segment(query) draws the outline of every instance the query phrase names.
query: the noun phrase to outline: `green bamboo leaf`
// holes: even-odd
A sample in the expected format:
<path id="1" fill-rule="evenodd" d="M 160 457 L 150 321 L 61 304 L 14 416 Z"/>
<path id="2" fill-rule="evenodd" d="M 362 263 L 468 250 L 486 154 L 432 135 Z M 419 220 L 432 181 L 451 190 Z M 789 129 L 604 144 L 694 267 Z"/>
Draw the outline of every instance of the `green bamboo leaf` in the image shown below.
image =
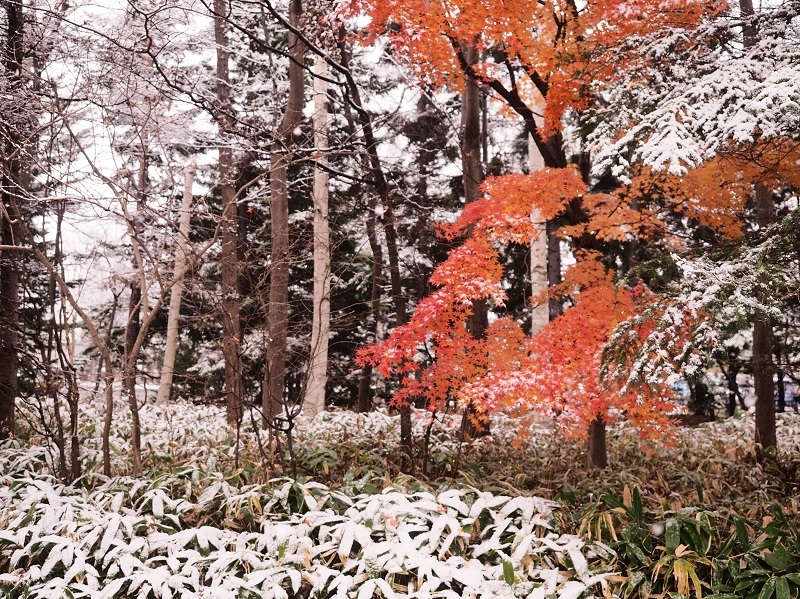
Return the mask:
<path id="1" fill-rule="evenodd" d="M 624 505 L 624 503 L 614 496 L 609 494 L 601 494 L 600 500 L 607 504 L 609 506 L 613 508 L 622 509 L 631 519 L 635 519 L 635 515 L 631 509 Z"/>
<path id="2" fill-rule="evenodd" d="M 503 560 L 503 571 L 504 579 L 507 584 L 511 586 L 515 583 L 515 574 L 513 564 L 509 561 Z"/>
<path id="3" fill-rule="evenodd" d="M 760 592 L 757 599 L 769 599 L 773 594 L 775 590 L 776 584 L 776 578 L 769 578 L 765 583 Z"/>
<path id="4" fill-rule="evenodd" d="M 641 565 L 646 565 L 650 563 L 650 561 L 648 558 L 640 548 L 634 544 L 626 544 L 626 552 L 630 558 L 632 554 L 638 560 Z"/>
<path id="5" fill-rule="evenodd" d="M 725 558 L 729 556 L 736 542 L 737 538 L 736 533 L 732 533 L 727 539 L 720 548 L 717 553 L 717 558 Z"/>
<path id="6" fill-rule="evenodd" d="M 672 517 L 665 522 L 666 550 L 669 555 L 674 555 L 675 551 L 680 544 L 680 526 L 677 520 Z"/>
<path id="7" fill-rule="evenodd" d="M 643 505 L 640 492 L 638 487 L 634 487 L 633 494 L 632 509 L 637 523 L 642 524 L 644 517 L 644 512 Z"/>
<path id="8" fill-rule="evenodd" d="M 704 548 L 706 544 L 703 541 L 695 526 L 694 521 L 689 521 L 685 523 L 684 529 L 691 540 L 692 544 L 691 549 L 702 555 L 705 554 Z"/>
<path id="9" fill-rule="evenodd" d="M 779 542 L 775 544 L 772 552 L 763 554 L 764 560 L 774 569 L 778 571 L 785 570 L 792 560 L 791 557 L 782 543 Z"/>
<path id="10" fill-rule="evenodd" d="M 694 567 L 690 562 L 686 562 L 686 569 L 695 589 L 695 594 L 698 599 L 703 599 L 702 590 L 702 586 L 698 576 Z"/>
<path id="11" fill-rule="evenodd" d="M 734 515 L 733 518 L 736 530 L 737 540 L 742 547 L 747 547 L 749 542 L 749 538 L 744 520 L 738 515 Z"/>
<path id="12" fill-rule="evenodd" d="M 790 599 L 790 589 L 788 581 L 785 577 L 778 577 L 776 580 L 775 592 L 776 594 L 776 599 Z"/>
<path id="13" fill-rule="evenodd" d="M 632 589 L 636 588 L 640 584 L 646 580 L 645 574 L 640 571 L 634 571 L 631 575 L 627 585 Z"/>
<path id="14" fill-rule="evenodd" d="M 763 579 L 755 578 L 746 578 L 739 581 L 736 585 L 735 590 L 738 591 L 742 591 L 747 589 L 759 583 Z"/>
<path id="15" fill-rule="evenodd" d="M 704 496 L 703 487 L 702 485 L 699 481 L 695 483 L 695 485 L 696 491 L 698 495 L 699 502 L 701 505 L 704 501 Z"/>

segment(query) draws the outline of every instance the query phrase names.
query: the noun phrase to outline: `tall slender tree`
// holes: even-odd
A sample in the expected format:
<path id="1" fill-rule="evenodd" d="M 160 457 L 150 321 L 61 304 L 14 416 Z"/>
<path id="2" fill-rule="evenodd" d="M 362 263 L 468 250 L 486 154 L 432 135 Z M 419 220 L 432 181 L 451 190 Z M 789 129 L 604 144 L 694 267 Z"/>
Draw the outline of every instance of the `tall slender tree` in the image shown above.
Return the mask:
<path id="1" fill-rule="evenodd" d="M 775 365 L 773 360 L 774 342 L 773 322 L 766 314 L 756 314 L 753 323 L 753 332 L 752 361 L 755 391 L 756 395 L 755 439 L 763 451 L 777 446 L 773 377 L 775 373 Z M 760 229 L 765 229 L 775 221 L 775 208 L 771 190 L 764 182 L 756 182 L 754 186 L 754 198 L 755 220 Z M 759 34 L 752 0 L 740 0 L 739 4 L 741 16 L 743 20 L 743 42 L 746 50 L 752 50 L 758 43 Z"/>
<path id="2" fill-rule="evenodd" d="M 463 74 L 463 88 L 461 92 L 461 114 L 460 143 L 465 204 L 470 204 L 478 200 L 482 195 L 481 186 L 484 180 L 484 173 L 481 161 L 482 132 L 481 121 L 481 90 L 472 70 L 478 61 L 478 50 L 473 43 L 461 43 L 461 53 L 468 67 Z M 473 301 L 472 314 L 467 320 L 466 325 L 473 337 L 477 339 L 485 338 L 488 325 L 488 305 L 486 299 L 481 298 Z M 467 438 L 472 438 L 488 433 L 488 420 L 480 419 L 473 405 L 469 405 L 464 408 L 462 434 Z"/>
<path id="3" fill-rule="evenodd" d="M 234 124 L 230 77 L 230 49 L 227 29 L 230 4 L 227 0 L 214 0 L 214 32 L 216 47 L 216 98 L 215 117 L 219 126 L 221 140 L 218 150 L 219 179 L 218 186 L 221 197 L 222 210 L 221 227 L 222 245 L 221 260 L 222 280 L 221 284 L 222 302 L 223 353 L 225 365 L 225 390 L 227 421 L 233 425 L 240 421 L 243 413 L 243 396 L 240 313 L 241 309 L 241 298 L 239 292 L 239 278 L 240 270 L 237 251 L 238 239 L 238 212 L 234 183 L 236 178 L 233 154 L 230 138 Z"/>
<path id="4" fill-rule="evenodd" d="M 188 261 L 189 241 L 194 180 L 196 172 L 196 165 L 194 161 L 186 168 L 184 189 L 179 217 L 178 233 L 175 254 L 175 263 L 173 280 L 170 286 L 170 299 L 165 347 L 157 400 L 160 405 L 164 405 L 168 402 L 171 390 L 179 336 L 179 321 L 184 285 L 184 281 L 175 276 L 183 272 Z"/>
<path id="5" fill-rule="evenodd" d="M 270 189 L 271 253 L 268 316 L 267 320 L 268 336 L 266 347 L 267 363 L 264 379 L 262 406 L 264 417 L 270 420 L 274 418 L 284 403 L 286 372 L 288 320 L 289 316 L 289 281 L 290 251 L 289 226 L 289 168 L 293 158 L 293 148 L 301 121 L 304 101 L 304 67 L 305 45 L 296 32 L 301 26 L 302 0 L 289 0 L 289 23 L 291 27 L 288 34 L 289 76 L 289 92 L 282 119 L 275 133 L 270 152 Z"/>
<path id="6" fill-rule="evenodd" d="M 2 153 L 0 165 L 0 192 L 2 199 L 0 206 L 0 440 L 13 433 L 16 397 L 19 389 L 18 374 L 20 343 L 19 331 L 20 313 L 20 249 L 22 241 L 19 226 L 21 214 L 14 208 L 22 204 L 22 197 L 26 184 L 23 164 L 26 114 L 7 102 L 2 120 Z M 5 29 L 2 44 L 2 83 L 5 90 L 25 89 L 23 68 L 25 15 L 22 2 L 17 0 L 3 0 L 2 5 L 5 12 Z"/>
<path id="7" fill-rule="evenodd" d="M 312 417 L 323 411 L 325 406 L 325 392 L 327 377 L 330 317 L 331 252 L 328 208 L 329 192 L 329 176 L 324 168 L 328 149 L 328 100 L 327 96 L 329 71 L 327 63 L 324 58 L 317 56 L 314 65 L 314 113 L 313 117 L 314 143 L 317 161 L 314 171 L 313 196 L 314 204 L 314 235 L 313 250 L 314 270 L 313 277 L 312 330 L 309 363 L 303 410 L 305 414 Z"/>

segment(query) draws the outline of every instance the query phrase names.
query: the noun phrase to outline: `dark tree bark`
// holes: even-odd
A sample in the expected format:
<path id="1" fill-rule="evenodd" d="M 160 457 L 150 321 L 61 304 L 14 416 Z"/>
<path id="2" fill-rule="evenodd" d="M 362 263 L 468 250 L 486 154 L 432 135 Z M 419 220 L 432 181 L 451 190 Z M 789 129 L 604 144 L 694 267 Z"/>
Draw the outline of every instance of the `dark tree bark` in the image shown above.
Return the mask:
<path id="1" fill-rule="evenodd" d="M 756 406 L 755 425 L 756 441 L 762 451 L 777 446 L 773 378 L 775 367 L 772 359 L 774 339 L 773 324 L 766 315 L 756 314 L 753 325 L 753 346 L 752 351 L 754 383 L 756 398 Z M 762 231 L 775 220 L 775 208 L 771 190 L 766 185 L 759 183 L 755 185 L 754 196 L 755 214 L 756 222 Z M 755 15 L 752 0 L 740 0 L 740 12 L 744 21 L 743 30 L 743 44 L 746 50 L 755 47 L 760 39 L 757 25 L 753 19 Z"/>
<path id="2" fill-rule="evenodd" d="M 774 353 L 775 365 L 777 377 L 777 396 L 776 411 L 780 413 L 784 413 L 786 408 L 786 399 L 785 376 L 783 357 L 783 345 L 776 339 L 773 346 Z"/>
<path id="3" fill-rule="evenodd" d="M 222 342 L 225 367 L 225 395 L 227 420 L 231 425 L 241 421 L 243 394 L 240 321 L 241 299 L 239 292 L 238 227 L 238 215 L 234 185 L 235 173 L 232 147 L 224 141 L 233 128 L 229 68 L 230 53 L 226 18 L 229 12 L 228 0 L 214 0 L 214 31 L 216 46 L 216 118 L 223 141 L 218 150 L 219 179 L 218 188 L 220 192 L 222 209 L 221 226 L 222 241 L 221 266 L 222 318 L 223 338 Z"/>
<path id="4" fill-rule="evenodd" d="M 756 398 L 755 415 L 756 443 L 760 445 L 762 451 L 777 446 L 773 376 L 775 372 L 775 366 L 772 358 L 774 341 L 773 324 L 770 318 L 762 314 L 756 314 L 753 326 L 753 344 L 752 351 L 754 383 Z M 755 184 L 755 205 L 756 221 L 762 230 L 774 221 L 774 204 L 771 190 L 762 184 Z"/>
<path id="5" fill-rule="evenodd" d="M 17 252 L 13 250 L 0 250 L 0 439 L 5 439 L 14 433 L 15 401 L 18 394 L 18 385 L 19 337 L 18 333 L 19 319 L 19 270 Z M 9 193 L 7 173 L 3 172 L 3 214 L 0 214 L 0 226 L 2 230 L 2 246 L 15 246 L 20 242 L 15 232 L 16 228 L 8 217 L 5 195 Z M 6 171 L 7 163 L 3 164 Z"/>
<path id="6" fill-rule="evenodd" d="M 384 215 L 384 230 L 387 246 L 391 290 L 396 313 L 396 323 L 397 327 L 405 325 L 408 321 L 406 298 L 403 293 L 400 272 L 396 230 L 392 204 L 389 199 L 388 186 L 381 170 L 379 192 L 382 196 L 387 198 Z M 407 402 L 399 407 L 400 415 L 400 426 L 401 445 L 405 458 L 404 471 L 410 471 L 413 467 L 412 459 L 413 447 L 411 415 L 411 404 Z M 372 135 L 372 130 L 370 125 L 370 151 L 379 170 L 380 168 L 377 152 L 377 145 Z"/>
<path id="7" fill-rule="evenodd" d="M 383 248 L 378 235 L 377 195 L 374 191 L 368 195 L 366 221 L 365 225 L 372 258 L 370 302 L 370 312 L 366 326 L 367 330 L 365 344 L 370 345 L 377 341 L 377 334 L 381 316 L 381 304 L 384 262 L 383 255 Z M 372 379 L 374 369 L 371 364 L 366 364 L 362 367 L 359 378 L 357 401 L 357 408 L 360 413 L 370 412 L 373 406 Z M 349 68 L 350 54 L 347 46 L 345 30 L 341 28 L 339 32 L 339 49 L 343 68 Z M 358 128 L 349 104 L 345 103 L 344 110 L 350 131 L 355 132 Z M 372 168 L 370 158 L 367 154 L 361 154 L 362 169 L 366 172 L 371 172 Z M 358 89 L 355 96 L 358 97 Z"/>
<path id="8" fill-rule="evenodd" d="M 105 409 L 102 439 L 103 475 L 111 477 L 110 448 L 110 440 L 111 426 L 113 419 L 113 392 L 114 366 L 110 358 L 110 353 L 107 348 L 111 345 L 112 336 L 119 298 L 119 293 L 114 293 L 113 301 L 103 347 L 98 363 L 97 382 L 95 386 L 95 393 L 98 389 L 101 377 L 105 378 Z M 105 370 L 103 373 L 103 365 L 105 365 Z"/>
<path id="9" fill-rule="evenodd" d="M 18 376 L 20 343 L 19 335 L 20 265 L 19 251 L 13 249 L 2 249 L 0 253 L 0 440 L 10 436 L 14 430 L 15 404 L 19 389 Z M 21 158 L 23 133 L 12 124 L 5 125 L 3 133 L 0 181 L 0 192 L 2 204 L 0 208 L 0 245 L 11 248 L 21 245 L 21 236 L 17 222 L 21 215 L 13 208 L 19 205 L 18 199 L 23 186 L 23 170 Z M 2 4 L 6 14 L 5 44 L 2 48 L 2 57 L 5 76 L 12 82 L 11 86 L 21 85 L 24 33 L 23 4 L 17 1 L 4 0 Z"/>
<path id="10" fill-rule="evenodd" d="M 590 423 L 588 443 L 587 460 L 589 468 L 604 468 L 608 466 L 606 435 L 606 425 L 603 416 L 599 415 Z"/>
<path id="11" fill-rule="evenodd" d="M 137 241 L 138 235 L 136 218 L 128 223 L 134 247 L 134 265 L 138 272 L 129 282 L 130 293 L 128 311 L 128 317 L 126 323 L 122 375 L 122 380 L 124 392 L 127 396 L 132 419 L 131 438 L 134 477 L 141 472 L 141 432 L 139 416 L 139 406 L 136 392 L 137 366 L 139 351 L 137 344 L 142 328 L 142 307 L 143 303 L 141 278 L 141 256 Z M 143 140 L 141 146 L 141 154 L 139 158 L 139 166 L 138 179 L 136 183 L 137 215 L 147 199 L 148 171 L 148 151 L 147 142 Z"/>
<path id="12" fill-rule="evenodd" d="M 270 271 L 269 308 L 267 322 L 269 338 L 267 342 L 267 362 L 262 409 L 266 419 L 271 420 L 278 412 L 284 401 L 285 375 L 287 352 L 289 265 L 289 193 L 288 170 L 292 160 L 293 135 L 302 118 L 304 91 L 303 62 L 305 51 L 304 42 L 290 29 L 289 36 L 289 95 L 282 120 L 278 128 L 271 150 L 270 184 L 271 250 L 272 261 Z M 289 0 L 289 24 L 295 29 L 299 29 L 302 10 L 301 0 Z"/>
<path id="13" fill-rule="evenodd" d="M 728 361 L 728 368 L 726 371 L 724 363 L 718 361 L 719 366 L 725 376 L 728 390 L 728 398 L 726 404 L 726 413 L 729 417 L 735 414 L 736 407 L 738 402 L 742 410 L 746 409 L 736 378 L 740 370 L 741 366 L 739 360 L 729 354 Z"/>
<path id="14" fill-rule="evenodd" d="M 465 203 L 468 204 L 481 198 L 480 186 L 483 182 L 484 174 L 481 159 L 482 138 L 481 91 L 477 81 L 468 71 L 464 73 L 464 88 L 461 94 L 461 117 L 460 146 L 462 163 Z M 475 300 L 473 304 L 473 312 L 467 322 L 467 327 L 474 339 L 485 339 L 488 326 L 488 305 L 486 300 Z M 478 423 L 479 416 L 473 405 L 466 406 L 462 426 L 462 438 L 470 439 L 489 434 L 488 421 Z M 474 45 L 465 45 L 462 51 L 466 61 L 470 66 L 474 65 L 479 57 Z"/>
<path id="15" fill-rule="evenodd" d="M 130 294 L 128 312 L 128 318 L 125 331 L 125 342 L 123 362 L 123 388 L 127 396 L 132 418 L 131 439 L 133 462 L 133 475 L 137 476 L 141 471 L 141 436 L 138 401 L 136 395 L 137 357 L 136 344 L 141 328 L 141 313 L 142 291 L 138 282 L 132 281 L 130 285 Z"/>

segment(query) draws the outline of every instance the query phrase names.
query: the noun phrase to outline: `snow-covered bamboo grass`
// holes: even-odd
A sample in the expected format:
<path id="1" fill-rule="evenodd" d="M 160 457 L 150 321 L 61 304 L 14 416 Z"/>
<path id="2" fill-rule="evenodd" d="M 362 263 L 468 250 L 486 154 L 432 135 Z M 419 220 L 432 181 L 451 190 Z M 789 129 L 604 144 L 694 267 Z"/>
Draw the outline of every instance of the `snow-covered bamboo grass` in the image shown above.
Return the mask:
<path id="1" fill-rule="evenodd" d="M 114 469 L 120 476 L 107 480 L 99 474 L 101 404 L 85 403 L 81 417 L 85 476 L 82 488 L 64 487 L 55 476 L 54 453 L 43 439 L 32 433 L 30 442 L 15 441 L 0 448 L 0 595 L 37 597 L 216 598 L 235 597 L 545 597 L 555 595 L 560 599 L 605 595 L 604 565 L 615 561 L 603 545 L 588 545 L 558 526 L 564 520 L 561 506 L 549 500 L 464 487 L 416 491 L 390 485 L 381 492 L 365 494 L 366 485 L 340 480 L 336 489 L 316 483 L 277 479 L 265 484 L 236 486 L 243 478 L 233 471 L 232 449 L 236 438 L 221 408 L 178 400 L 165 408 L 148 401 L 142 409 L 144 462 L 149 478 L 127 478 L 129 421 L 124 411 L 113 428 Z M 758 488 L 765 474 L 745 463 L 752 450 L 752 424 L 747 417 L 675 431 L 672 448 L 650 444 L 649 457 L 626 465 L 619 479 L 642 485 L 653 461 L 674 489 L 694 487 L 696 481 L 683 484 L 672 466 L 683 459 L 686 476 L 698 471 L 724 481 L 730 478 L 730 464 L 739 463 Z M 314 453 L 347 445 L 389 456 L 398 451 L 398 419 L 385 413 L 328 412 L 298 423 L 297 446 Z M 526 427 L 529 435 L 523 445 L 526 458 L 556 459 L 563 442 L 549 427 L 499 415 L 492 421 L 492 435 L 470 448 L 484 460 L 498 458 Z M 778 421 L 781 456 L 800 453 L 800 414 L 783 414 Z M 436 452 L 456 453 L 459 418 L 447 416 L 433 428 Z M 243 453 L 256 460 L 255 433 L 246 421 L 240 436 Z M 631 432 L 622 424 L 612 429 L 612 446 L 631 446 Z M 422 438 L 430 419 L 420 411 L 414 417 L 416 438 Z M 706 485 L 706 497 L 725 492 L 710 483 Z"/>
<path id="2" fill-rule="evenodd" d="M 9 596 L 50 597 L 135 598 L 346 597 L 542 597 L 556 595 L 561 599 L 574 599 L 585 591 L 601 593 L 605 575 L 593 572 L 588 562 L 599 554 L 608 557 L 609 550 L 599 545 L 588 547 L 576 536 L 559 534 L 553 514 L 558 504 L 538 498 L 500 496 L 471 489 L 408 493 L 387 489 L 379 494 L 350 497 L 319 484 L 283 480 L 240 488 L 229 485 L 223 478 L 189 467 L 152 481 L 119 477 L 90 490 L 62 486 L 48 471 L 46 451 L 36 447 L 5 446 L 0 454 L 0 562 L 9 573 L 0 575 L 0 588 Z"/>

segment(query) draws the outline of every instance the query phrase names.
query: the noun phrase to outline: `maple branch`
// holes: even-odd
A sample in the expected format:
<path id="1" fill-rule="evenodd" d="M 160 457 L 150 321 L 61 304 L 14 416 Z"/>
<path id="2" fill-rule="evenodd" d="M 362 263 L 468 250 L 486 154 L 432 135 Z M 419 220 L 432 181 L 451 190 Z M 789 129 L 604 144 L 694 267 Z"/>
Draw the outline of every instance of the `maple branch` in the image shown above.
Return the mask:
<path id="1" fill-rule="evenodd" d="M 520 60 L 523 69 L 543 97 L 546 98 L 549 90 L 549 83 L 534 69 L 533 69 L 527 64 L 524 61 Z"/>
<path id="2" fill-rule="evenodd" d="M 516 77 L 512 66 L 509 60 L 504 60 L 507 71 L 509 75 L 510 82 L 513 93 L 518 95 L 518 90 L 516 82 Z"/>
<path id="3" fill-rule="evenodd" d="M 575 1 L 576 0 L 567 0 L 567 5 L 570 9 L 573 18 L 576 19 L 579 17 L 579 10 Z"/>
<path id="4" fill-rule="evenodd" d="M 477 73 L 473 67 L 466 59 L 458 41 L 452 37 L 448 36 L 462 70 L 467 75 L 483 85 L 489 87 L 502 97 L 512 110 L 522 117 L 536 145 L 544 160 L 545 166 L 553 168 L 563 168 L 567 166 L 566 157 L 561 149 L 554 149 L 541 134 L 533 111 L 524 101 L 519 94 L 516 88 L 508 89 L 497 79 Z"/>

